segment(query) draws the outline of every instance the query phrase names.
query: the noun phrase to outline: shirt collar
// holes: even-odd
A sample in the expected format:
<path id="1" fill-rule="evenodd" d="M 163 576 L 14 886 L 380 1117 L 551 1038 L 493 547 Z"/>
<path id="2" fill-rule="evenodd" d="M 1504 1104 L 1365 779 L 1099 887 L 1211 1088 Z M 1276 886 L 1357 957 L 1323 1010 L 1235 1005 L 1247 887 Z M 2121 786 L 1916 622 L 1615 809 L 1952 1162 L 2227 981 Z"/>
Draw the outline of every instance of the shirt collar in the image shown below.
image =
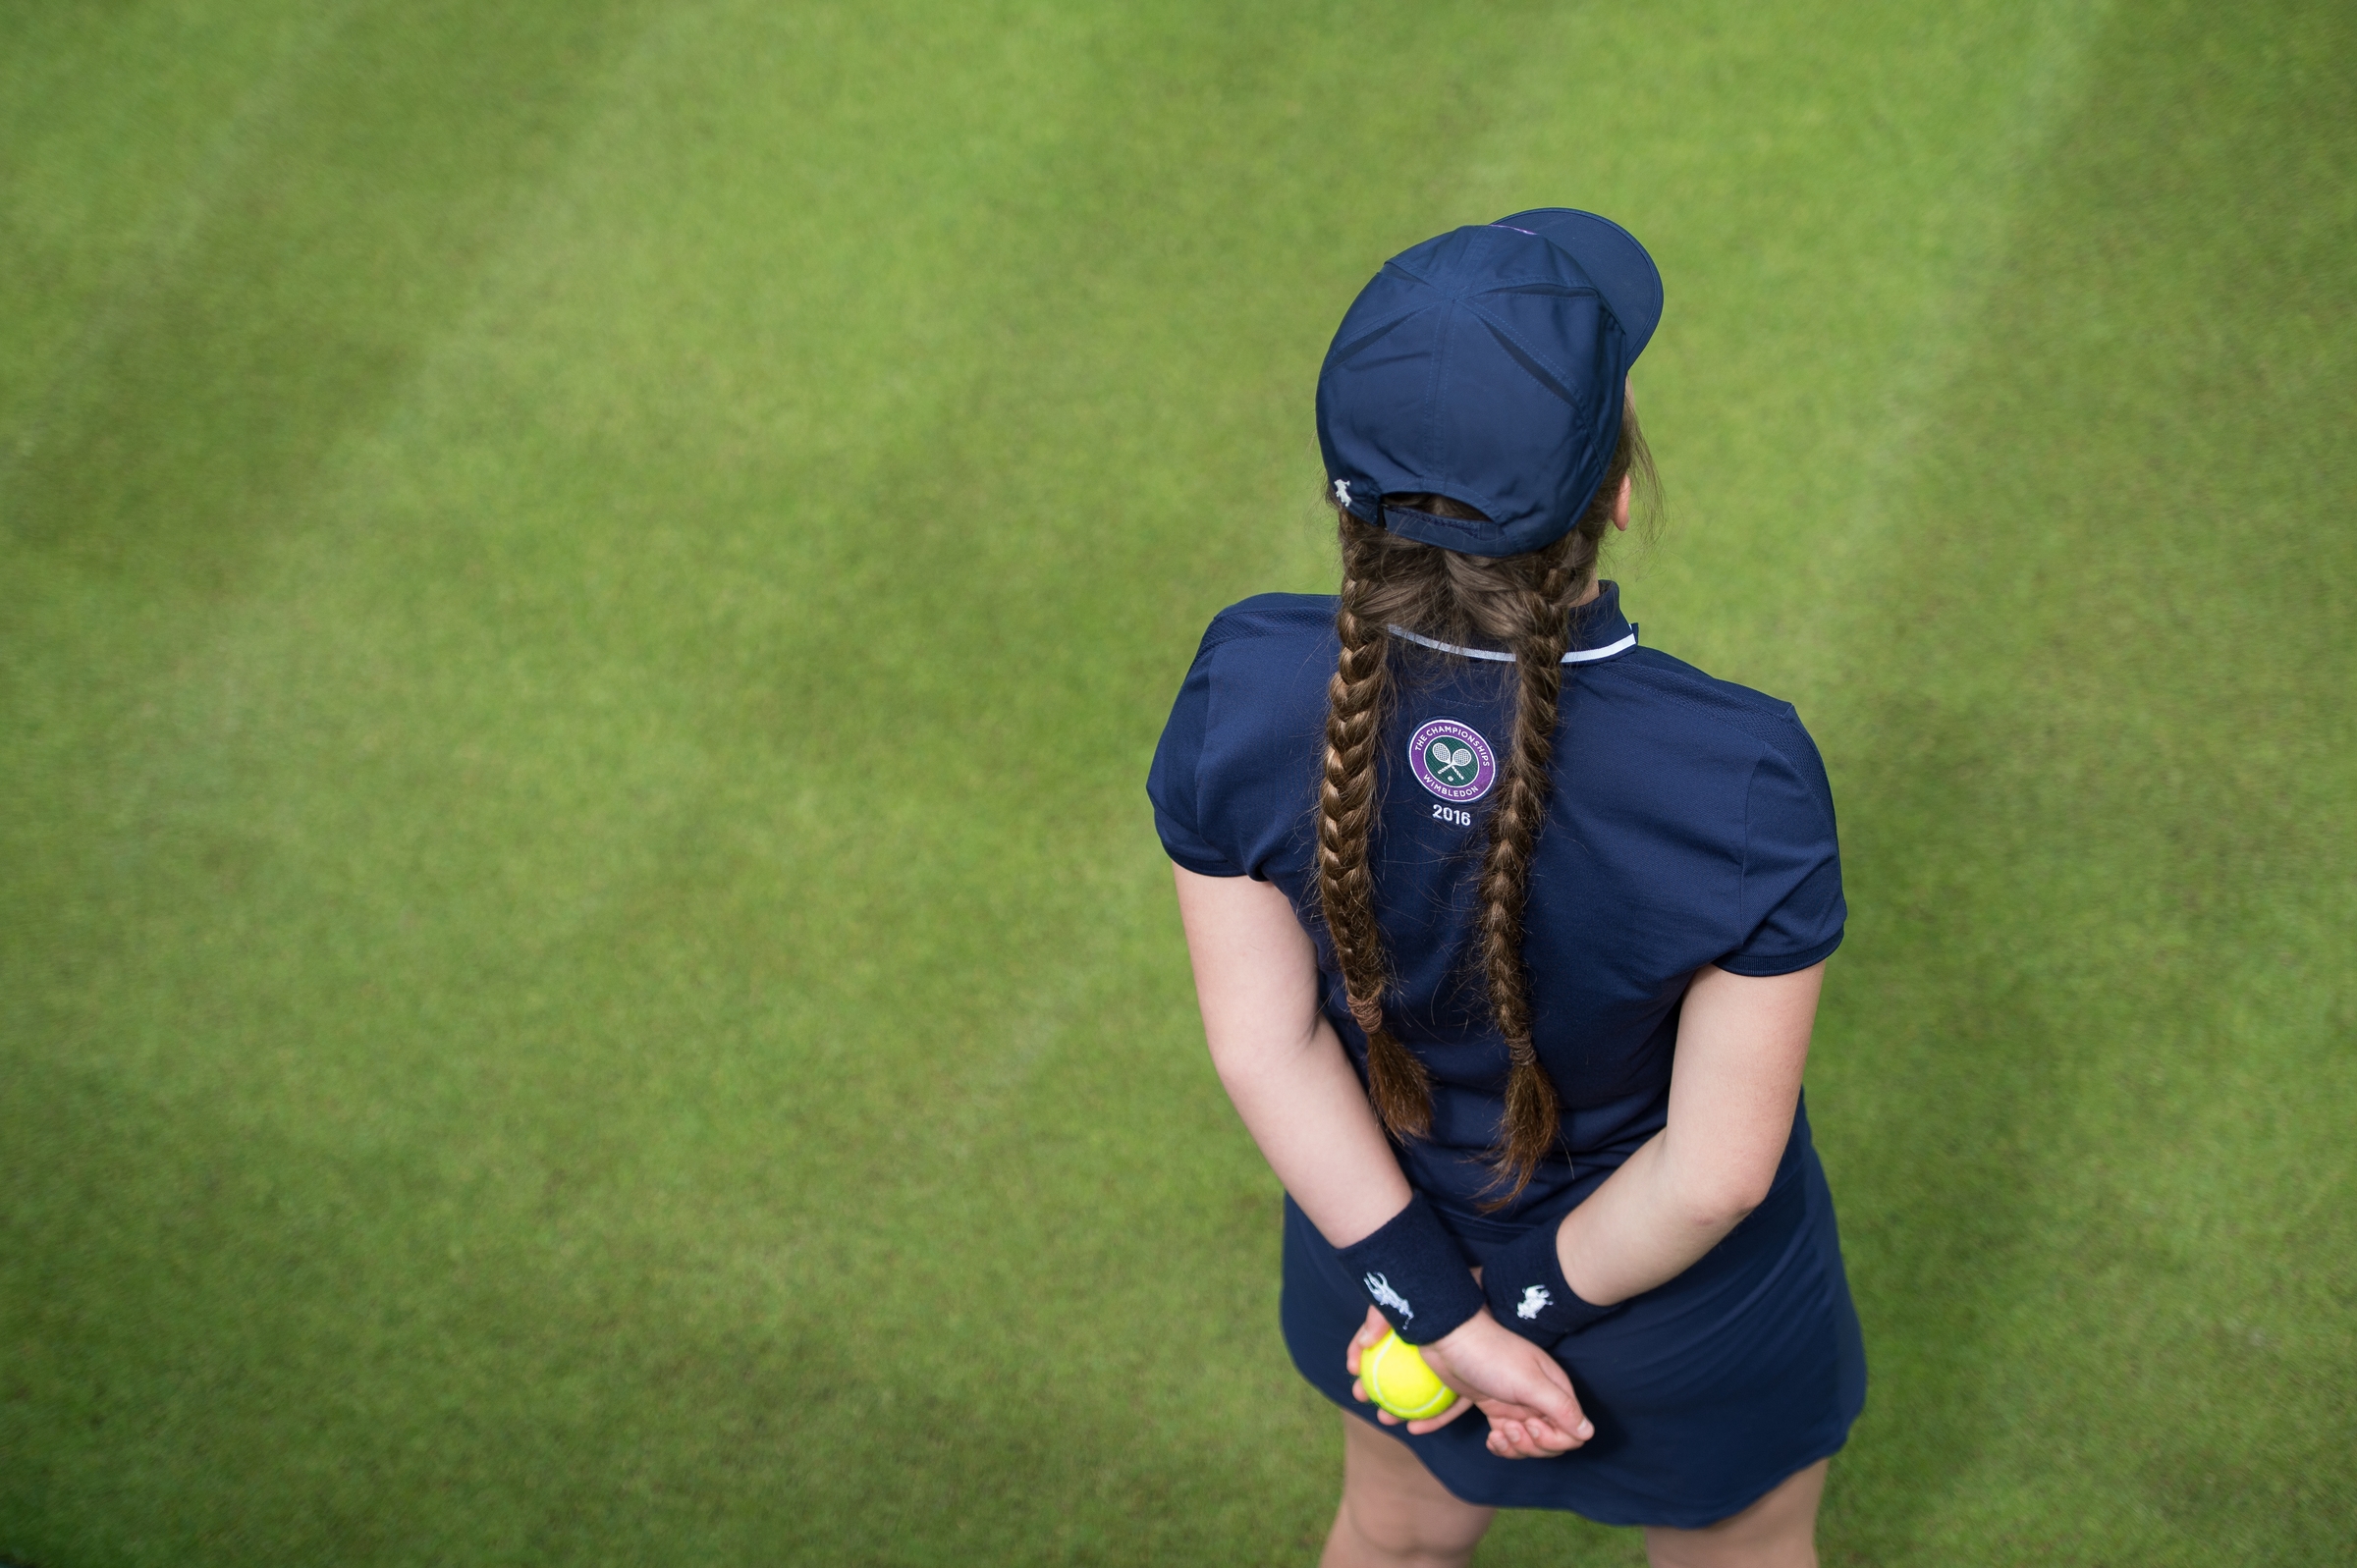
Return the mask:
<path id="1" fill-rule="evenodd" d="M 1570 635 L 1562 663 L 1569 664 L 1593 663 L 1624 653 L 1637 645 L 1637 628 L 1621 612 L 1617 581 L 1605 581 L 1597 597 L 1571 612 Z M 1392 633 L 1428 648 L 1481 660 L 1511 663 L 1511 653 L 1473 647 L 1461 647 L 1417 634 L 1395 625 L 1388 628 Z"/>

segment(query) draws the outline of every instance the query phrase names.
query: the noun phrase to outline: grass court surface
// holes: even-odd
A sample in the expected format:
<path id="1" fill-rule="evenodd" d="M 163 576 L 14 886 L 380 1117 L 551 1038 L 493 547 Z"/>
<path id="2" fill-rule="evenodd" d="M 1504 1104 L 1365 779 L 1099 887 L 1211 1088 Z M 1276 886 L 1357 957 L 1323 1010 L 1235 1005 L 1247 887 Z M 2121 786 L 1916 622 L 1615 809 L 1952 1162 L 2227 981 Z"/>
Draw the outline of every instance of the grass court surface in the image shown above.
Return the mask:
<path id="1" fill-rule="evenodd" d="M 1202 623 L 1246 592 L 1329 584 L 1309 394 L 1333 323 L 1382 257 L 1446 227 L 1546 202 L 1618 215 L 1660 258 L 1670 305 L 1636 389 L 1670 489 L 1668 527 L 1617 568 L 1648 643 L 1797 702 L 1834 773 L 1852 902 L 1809 1079 L 1876 1379 L 1826 1507 L 1829 1564 L 2344 1563 L 2357 1530 L 2357 631 L 2348 412 L 2357 372 L 2357 12 L 2328 0 L 1551 5 L 661 0 L 123 0 L 0 11 L 0 1552 L 39 1563 L 1305 1563 L 1333 1505 L 1340 1443 L 1276 1335 L 1277 1192 L 1209 1071 L 1142 776 Z M 1630 1563 L 1637 1539 L 1558 1516 L 1507 1517 L 1483 1564 Z"/>

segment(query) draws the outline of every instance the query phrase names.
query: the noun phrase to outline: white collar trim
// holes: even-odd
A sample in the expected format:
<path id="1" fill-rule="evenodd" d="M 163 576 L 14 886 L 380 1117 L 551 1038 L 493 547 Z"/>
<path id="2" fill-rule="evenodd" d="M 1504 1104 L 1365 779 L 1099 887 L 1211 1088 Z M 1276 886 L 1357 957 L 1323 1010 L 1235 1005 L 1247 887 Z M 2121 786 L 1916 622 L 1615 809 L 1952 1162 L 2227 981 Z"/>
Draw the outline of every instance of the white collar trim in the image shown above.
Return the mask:
<path id="1" fill-rule="evenodd" d="M 1392 624 L 1387 628 L 1392 634 L 1430 649 L 1485 661 L 1514 663 L 1514 654 L 1457 646 L 1422 636 Z M 1637 645 L 1637 636 L 1634 628 L 1623 638 L 1602 648 L 1568 651 L 1562 656 L 1562 664 L 1577 664 L 1595 662 L 1616 656 Z"/>

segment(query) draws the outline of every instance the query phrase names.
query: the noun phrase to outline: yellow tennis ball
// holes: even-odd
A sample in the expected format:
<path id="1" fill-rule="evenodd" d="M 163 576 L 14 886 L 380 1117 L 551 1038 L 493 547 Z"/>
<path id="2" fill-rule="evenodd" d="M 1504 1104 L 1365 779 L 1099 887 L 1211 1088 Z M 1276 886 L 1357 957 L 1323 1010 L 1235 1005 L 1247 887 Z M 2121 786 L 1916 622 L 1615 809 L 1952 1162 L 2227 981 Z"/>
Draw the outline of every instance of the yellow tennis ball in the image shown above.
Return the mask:
<path id="1" fill-rule="evenodd" d="M 1457 1394 L 1446 1386 L 1425 1361 L 1417 1347 L 1402 1340 L 1394 1331 L 1361 1353 L 1359 1379 L 1368 1396 L 1383 1409 L 1404 1420 L 1417 1420 L 1441 1415 L 1453 1405 Z"/>

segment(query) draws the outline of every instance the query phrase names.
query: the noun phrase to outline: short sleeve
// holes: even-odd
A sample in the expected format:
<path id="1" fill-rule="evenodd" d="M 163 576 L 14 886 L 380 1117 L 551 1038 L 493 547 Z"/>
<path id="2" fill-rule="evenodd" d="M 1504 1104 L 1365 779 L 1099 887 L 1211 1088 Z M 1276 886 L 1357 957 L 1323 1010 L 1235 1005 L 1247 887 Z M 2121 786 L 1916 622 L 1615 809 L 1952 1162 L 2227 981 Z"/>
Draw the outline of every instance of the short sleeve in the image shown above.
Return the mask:
<path id="1" fill-rule="evenodd" d="M 1210 667 L 1213 651 L 1207 640 L 1182 684 L 1156 750 L 1146 788 L 1153 804 L 1157 829 L 1167 855 L 1177 864 L 1200 875 L 1220 877 L 1245 876 L 1245 868 L 1204 836 L 1199 803 L 1199 769 L 1205 742 L 1211 695 Z"/>
<path id="2" fill-rule="evenodd" d="M 1795 972 L 1823 960 L 1840 945 L 1846 916 L 1831 789 L 1816 748 L 1794 720 L 1789 738 L 1769 745 L 1753 771 L 1747 794 L 1742 897 L 1746 940 L 1732 952 L 1717 961 L 1719 967 L 1739 975 L 1762 977 Z"/>

